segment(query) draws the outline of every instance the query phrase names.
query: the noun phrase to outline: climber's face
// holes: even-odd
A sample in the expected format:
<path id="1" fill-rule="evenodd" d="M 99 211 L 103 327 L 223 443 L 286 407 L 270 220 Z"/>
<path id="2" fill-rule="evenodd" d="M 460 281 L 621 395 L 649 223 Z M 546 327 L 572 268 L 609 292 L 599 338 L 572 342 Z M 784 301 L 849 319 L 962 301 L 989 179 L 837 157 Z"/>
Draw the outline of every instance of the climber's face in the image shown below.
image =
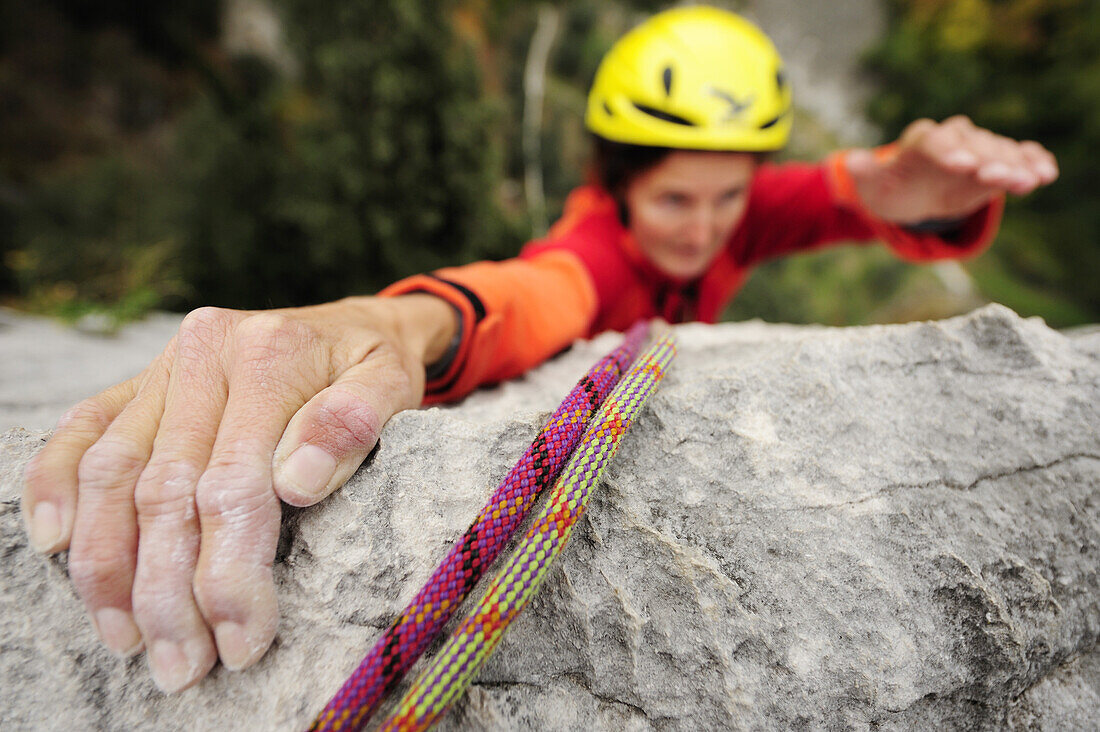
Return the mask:
<path id="1" fill-rule="evenodd" d="M 640 251 L 663 273 L 674 278 L 684 280 L 700 276 L 717 256 L 745 212 L 750 184 L 758 163 L 752 154 L 727 152 L 673 151 L 653 167 L 633 178 L 626 187 L 624 200 L 629 212 L 629 228 Z"/>

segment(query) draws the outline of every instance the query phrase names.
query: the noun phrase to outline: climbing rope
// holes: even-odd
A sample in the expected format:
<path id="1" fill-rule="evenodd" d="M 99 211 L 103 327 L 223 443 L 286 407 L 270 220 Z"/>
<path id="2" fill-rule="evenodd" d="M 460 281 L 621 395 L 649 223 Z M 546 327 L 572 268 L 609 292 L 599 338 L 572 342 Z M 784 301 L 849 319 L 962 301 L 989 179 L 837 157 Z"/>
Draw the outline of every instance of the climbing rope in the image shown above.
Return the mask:
<path id="1" fill-rule="evenodd" d="M 310 731 L 358 730 L 366 723 L 386 694 L 395 686 L 439 632 L 503 548 L 543 488 L 552 484 L 582 435 L 589 420 L 632 363 L 646 340 L 649 325 L 640 322 L 627 332 L 622 344 L 595 364 L 566 397 L 466 531 L 400 616 L 387 628 L 363 661 L 314 721 Z"/>
<path id="2" fill-rule="evenodd" d="M 642 355 L 600 408 L 554 487 L 546 505 L 506 564 L 495 577 L 481 602 L 454 633 L 400 702 L 394 714 L 382 724 L 381 730 L 409 732 L 427 729 L 462 695 L 475 674 L 492 653 L 507 627 L 534 595 L 554 559 L 564 546 L 626 431 L 658 384 L 675 354 L 675 344 L 667 330 Z"/>

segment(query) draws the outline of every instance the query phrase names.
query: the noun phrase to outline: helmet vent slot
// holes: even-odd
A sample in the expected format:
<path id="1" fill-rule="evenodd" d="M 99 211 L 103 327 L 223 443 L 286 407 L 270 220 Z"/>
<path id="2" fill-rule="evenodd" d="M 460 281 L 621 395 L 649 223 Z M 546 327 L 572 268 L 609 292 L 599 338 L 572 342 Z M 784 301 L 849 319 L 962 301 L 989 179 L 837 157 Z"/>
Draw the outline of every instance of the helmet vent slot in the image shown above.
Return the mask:
<path id="1" fill-rule="evenodd" d="M 673 75 L 672 67 L 666 66 L 662 73 L 662 82 L 667 96 L 671 96 L 671 91 Z"/>
<path id="2" fill-rule="evenodd" d="M 759 128 L 760 130 L 764 130 L 772 127 L 782 120 L 787 114 L 789 110 L 786 110 L 778 116 L 760 125 Z"/>
<path id="3" fill-rule="evenodd" d="M 633 105 L 640 111 L 650 116 L 668 122 L 680 125 L 693 127 L 696 126 L 693 122 L 677 115 L 662 111 L 633 101 Z"/>

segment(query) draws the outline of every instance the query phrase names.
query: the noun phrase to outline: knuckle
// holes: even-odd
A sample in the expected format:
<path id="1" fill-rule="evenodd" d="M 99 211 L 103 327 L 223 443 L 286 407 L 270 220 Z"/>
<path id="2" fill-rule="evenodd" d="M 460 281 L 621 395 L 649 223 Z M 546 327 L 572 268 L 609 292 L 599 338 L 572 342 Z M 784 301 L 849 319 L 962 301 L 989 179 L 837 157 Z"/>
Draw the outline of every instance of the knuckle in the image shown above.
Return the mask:
<path id="1" fill-rule="evenodd" d="M 249 376 L 242 383 L 263 393 L 290 397 L 303 403 L 325 386 L 324 382 L 329 376 L 325 349 L 319 347 L 321 339 L 312 327 L 295 319 L 276 313 L 262 313 L 241 321 L 234 332 L 234 368 Z"/>
<path id="2" fill-rule="evenodd" d="M 967 129 L 975 126 L 971 119 L 966 114 L 955 114 L 945 120 L 943 124 L 958 128 Z"/>
<path id="3" fill-rule="evenodd" d="M 278 503 L 272 488 L 269 476 L 262 480 L 252 475 L 226 469 L 211 468 L 206 472 L 196 487 L 195 502 L 200 517 L 203 521 L 215 518 L 244 523 L 250 523 L 267 515 L 273 509 L 278 510 Z"/>
<path id="4" fill-rule="evenodd" d="M 320 407 L 315 417 L 315 425 L 318 433 L 325 436 L 337 449 L 370 449 L 376 443 L 382 427 L 378 411 L 368 398 L 352 389 L 342 386 L 333 388 L 331 395 Z"/>
<path id="5" fill-rule="evenodd" d="M 221 346 L 227 333 L 231 327 L 233 318 L 233 311 L 214 307 L 205 307 L 193 311 L 186 316 L 176 339 L 174 357 L 179 358 L 186 362 L 209 358 L 210 353 Z"/>
<path id="6" fill-rule="evenodd" d="M 200 605 L 208 607 L 207 600 L 219 597 L 239 602 L 244 598 L 243 587 L 250 585 L 255 588 L 261 585 L 273 585 L 274 545 L 269 558 L 263 558 L 257 554 L 243 553 L 219 562 L 200 562 L 196 567 L 192 580 L 193 588 L 197 590 L 195 598 L 200 600 Z M 255 595 L 250 600 L 260 599 Z"/>
<path id="7" fill-rule="evenodd" d="M 922 138 L 928 135 L 933 130 L 939 126 L 934 121 L 928 118 L 920 118 L 911 123 L 903 133 L 903 137 L 910 138 Z"/>
<path id="8" fill-rule="evenodd" d="M 224 330 L 231 323 L 233 311 L 227 309 L 210 306 L 205 306 L 189 312 L 181 323 L 180 330 L 181 334 L 192 334 L 200 337 L 209 336 Z"/>
<path id="9" fill-rule="evenodd" d="M 82 401 L 64 412 L 56 424 L 55 431 L 81 426 L 96 427 L 104 429 L 108 426 L 111 420 L 107 408 L 95 396 Z"/>
<path id="10" fill-rule="evenodd" d="M 255 478 L 263 468 L 266 449 L 263 444 L 252 439 L 246 434 L 227 436 L 219 442 L 216 449 L 207 462 L 206 468 L 198 482 L 199 488 L 211 484 L 215 485 L 226 482 L 233 483 L 246 478 Z"/>
<path id="11" fill-rule="evenodd" d="M 1020 149 L 1023 154 L 1030 159 L 1035 160 L 1049 160 L 1053 157 L 1046 149 L 1043 145 L 1035 141 L 1028 140 L 1020 143 Z"/>
<path id="12" fill-rule="evenodd" d="M 142 556 L 134 575 L 132 599 L 135 613 L 140 616 L 150 617 L 170 615 L 189 601 L 190 585 L 199 548 L 198 535 L 178 537 L 174 542 L 157 547 L 156 555 L 143 544 Z"/>
<path id="13" fill-rule="evenodd" d="M 205 360 L 211 358 L 220 344 L 222 338 L 221 334 L 214 331 L 195 329 L 180 332 L 177 342 L 174 356 L 178 366 L 185 369 L 197 362 L 201 363 Z"/>
<path id="14" fill-rule="evenodd" d="M 70 554 L 68 569 L 69 574 L 80 595 L 86 599 L 95 596 L 100 587 L 120 585 L 129 579 L 129 570 L 121 560 L 116 546 L 104 546 L 102 543 L 83 541 L 74 545 Z"/>
<path id="15" fill-rule="evenodd" d="M 196 568 L 191 587 L 194 599 L 208 622 L 215 621 L 218 616 L 227 614 L 233 608 L 237 608 L 238 614 L 242 610 L 253 616 L 263 611 L 264 600 L 274 596 L 274 579 L 271 563 L 232 562 L 222 562 L 201 564 Z M 251 601 L 247 607 L 242 609 L 242 602 L 247 596 Z"/>
<path id="16" fill-rule="evenodd" d="M 134 500 L 137 511 L 145 517 L 177 517 L 183 520 L 193 519 L 195 515 L 194 500 L 194 487 L 199 471 L 198 467 L 184 460 L 176 458 L 172 459 L 151 461 L 142 473 L 135 489 Z"/>
<path id="17" fill-rule="evenodd" d="M 269 312 L 253 315 L 241 321 L 236 327 L 235 336 L 242 349 L 246 352 L 255 352 L 261 357 L 282 352 L 294 347 L 304 338 L 308 338 L 309 328 L 303 324 L 282 314 Z"/>
<path id="18" fill-rule="evenodd" d="M 937 152 L 943 149 L 955 147 L 958 140 L 958 135 L 952 128 L 939 126 L 934 129 L 929 130 L 922 140 L 925 148 L 932 152 Z"/>
<path id="19" fill-rule="evenodd" d="M 163 618 L 171 614 L 171 608 L 179 602 L 181 593 L 161 574 L 153 574 L 145 575 L 140 573 L 135 578 L 132 600 L 132 605 L 136 618 Z"/>
<path id="20" fill-rule="evenodd" d="M 145 466 L 145 455 L 139 446 L 129 440 L 104 438 L 90 447 L 80 459 L 77 470 L 78 483 L 82 489 L 98 489 L 108 487 L 124 476 L 135 475 Z"/>

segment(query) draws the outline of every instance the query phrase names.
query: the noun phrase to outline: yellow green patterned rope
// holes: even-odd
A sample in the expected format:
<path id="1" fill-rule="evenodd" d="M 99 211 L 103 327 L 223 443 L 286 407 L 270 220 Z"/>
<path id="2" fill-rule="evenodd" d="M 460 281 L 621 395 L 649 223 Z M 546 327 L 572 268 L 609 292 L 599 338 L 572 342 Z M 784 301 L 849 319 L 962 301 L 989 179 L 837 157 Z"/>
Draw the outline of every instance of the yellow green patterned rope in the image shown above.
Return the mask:
<path id="1" fill-rule="evenodd" d="M 396 712 L 381 725 L 380 730 L 408 732 L 427 729 L 461 696 L 481 666 L 493 652 L 507 627 L 534 595 L 552 563 L 565 544 L 625 433 L 659 383 L 675 354 L 675 343 L 666 328 L 641 356 L 600 408 L 553 488 L 546 505 L 508 561 L 497 574 L 477 608 L 466 618 L 399 703 Z"/>

